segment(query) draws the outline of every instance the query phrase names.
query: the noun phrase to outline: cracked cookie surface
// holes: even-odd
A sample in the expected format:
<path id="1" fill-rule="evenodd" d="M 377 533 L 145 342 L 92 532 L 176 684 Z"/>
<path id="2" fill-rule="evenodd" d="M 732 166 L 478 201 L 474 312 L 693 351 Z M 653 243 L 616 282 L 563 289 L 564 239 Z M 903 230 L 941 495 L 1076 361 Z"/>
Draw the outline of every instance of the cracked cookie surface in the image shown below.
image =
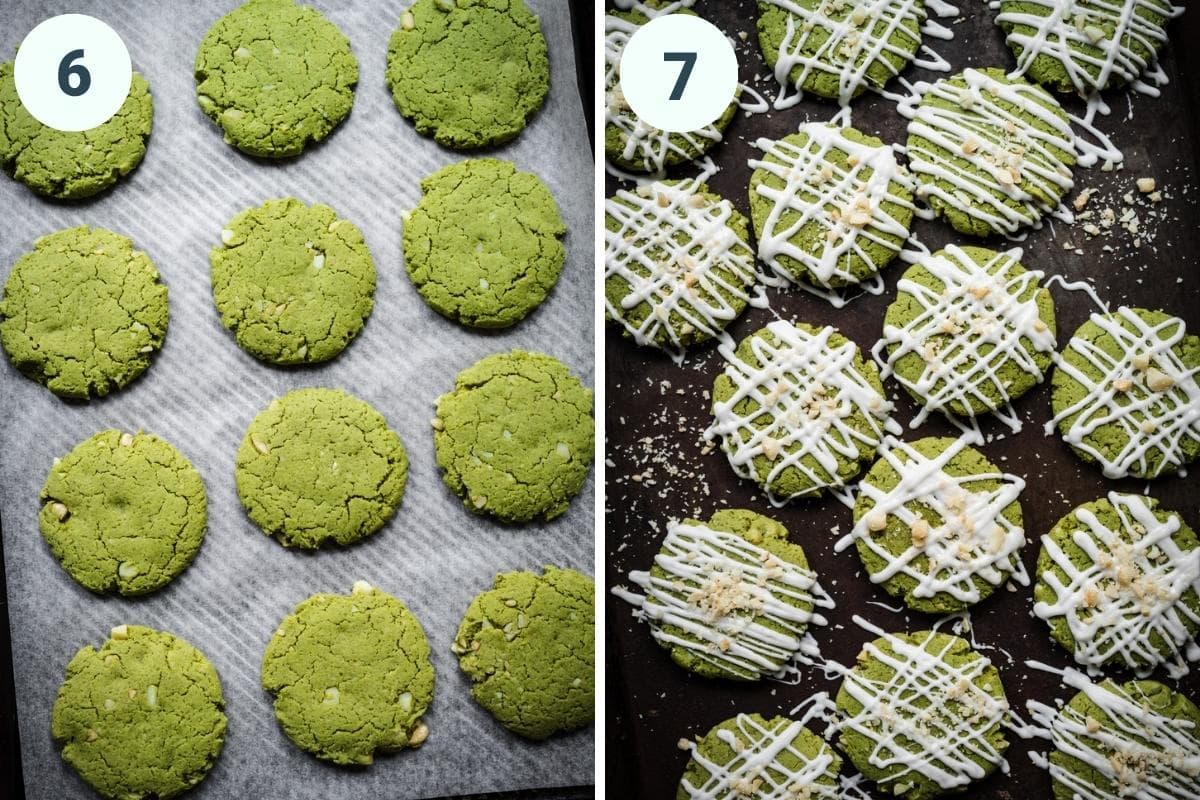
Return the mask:
<path id="1" fill-rule="evenodd" d="M 458 374 L 455 389 L 439 398 L 433 423 L 436 458 L 446 484 L 461 497 L 468 509 L 511 523 L 553 519 L 565 512 L 572 497 L 580 491 L 593 458 L 594 426 L 592 415 L 592 393 L 560 361 L 544 354 L 517 350 L 490 355 Z"/>
<path id="2" fill-rule="evenodd" d="M 559 732 L 574 730 L 591 722 L 594 712 L 594 584 L 592 579 L 574 570 L 547 565 L 541 575 L 524 571 L 497 574 L 492 588 L 473 599 L 456 634 L 453 650 L 458 656 L 460 669 L 471 678 L 473 698 L 506 728 L 528 739 L 541 740 Z"/>
<path id="3" fill-rule="evenodd" d="M 139 165 L 145 153 L 152 126 L 153 105 L 148 83 L 139 73 L 133 73 L 128 97 L 112 118 L 89 130 L 76 132 L 58 130 L 45 125 L 29 114 L 20 100 L 14 80 L 14 62 L 0 63 L 0 161 L 6 173 L 39 194 L 59 199 L 81 199 L 93 196 L 112 186 Z"/>
<path id="4" fill-rule="evenodd" d="M 224 132 L 226 141 L 245 153 L 258 157 L 279 158 L 299 155 L 308 144 L 324 139 L 350 114 L 358 77 L 358 63 L 344 34 L 317 10 L 288 0 L 250 0 L 215 22 L 207 33 L 198 50 L 194 68 L 198 104 Z"/>
<path id="5" fill-rule="evenodd" d="M 180 574 L 193 560 L 204 539 L 207 517 L 205 488 L 199 474 L 180 452 L 161 438 L 150 434 L 105 430 L 82 442 L 53 466 L 41 491 L 40 529 L 53 554 L 76 581 L 93 592 L 138 595 L 158 590 Z"/>
<path id="6" fill-rule="evenodd" d="M 52 233 L 35 241 L 34 249 L 17 260 L 8 277 L 0 304 L 0 341 L 15 367 L 27 376 L 47 386 L 54 394 L 75 399 L 103 396 L 128 384 L 149 367 L 152 354 L 163 346 L 168 320 L 168 291 L 147 254 L 134 250 L 132 240 L 106 230 L 82 226 Z"/>
<path id="7" fill-rule="evenodd" d="M 393 751 L 422 745 L 430 731 L 421 719 L 433 698 L 435 678 L 427 638 L 418 620 L 400 600 L 360 580 L 349 596 L 321 593 L 304 600 L 281 622 L 265 651 L 262 666 L 262 686 L 274 696 L 274 710 L 281 727 L 294 744 L 317 757 L 340 764 L 371 765 L 375 751 Z"/>
<path id="8" fill-rule="evenodd" d="M 293 391 L 273 401 L 252 421 L 238 451 L 236 462 L 236 487 L 250 518 L 264 531 L 285 546 L 314 549 L 328 543 L 347 545 L 376 532 L 394 513 L 403 496 L 409 463 L 401 440 L 378 411 L 365 402 L 337 389 L 311 388 Z"/>
<path id="9" fill-rule="evenodd" d="M 210 251 L 213 297 L 223 323 L 243 349 L 263 361 L 285 365 L 324 362 L 337 356 L 362 329 L 372 310 L 377 271 L 361 232 L 351 221 L 340 219 L 331 207 L 322 204 L 306 205 L 295 198 L 273 199 L 258 207 L 246 209 L 233 218 L 221 234 L 222 243 Z"/>
<path id="10" fill-rule="evenodd" d="M 119 625 L 99 650 L 89 645 L 80 649 L 69 663 L 51 715 L 51 734 L 62 746 L 62 758 L 102 796 L 114 800 L 169 800 L 201 782 L 220 755 L 226 731 L 223 696 L 217 672 L 205 656 L 188 642 L 169 633 L 135 625 Z"/>
<path id="11" fill-rule="evenodd" d="M 399 113 L 413 120 L 419 133 L 432 137 L 441 145 L 458 150 L 500 145 L 516 137 L 545 100 L 549 86 L 549 66 L 547 46 L 537 18 L 522 0 L 417 0 L 402 16 L 389 44 L 386 79 Z"/>
<path id="12" fill-rule="evenodd" d="M 427 304 L 442 315 L 471 327 L 500 328 L 515 324 L 538 306 L 546 297 L 561 276 L 565 254 L 560 238 L 567 232 L 554 199 L 540 179 L 531 173 L 519 172 L 510 162 L 494 159 L 471 159 L 447 166 L 422 181 L 423 198 L 404 222 L 403 240 L 405 265 L 410 278 Z"/>

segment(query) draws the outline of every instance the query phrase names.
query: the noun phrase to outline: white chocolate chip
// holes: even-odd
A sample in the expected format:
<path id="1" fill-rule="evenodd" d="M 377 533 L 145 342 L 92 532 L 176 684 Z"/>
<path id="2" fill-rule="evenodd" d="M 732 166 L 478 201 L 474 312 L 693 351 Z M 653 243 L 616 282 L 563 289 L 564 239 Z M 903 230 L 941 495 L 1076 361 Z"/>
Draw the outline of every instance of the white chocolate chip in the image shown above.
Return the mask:
<path id="1" fill-rule="evenodd" d="M 410 12 L 406 12 L 400 16 L 400 25 L 403 30 L 412 30 L 415 25 L 415 20 L 414 15 Z"/>
<path id="2" fill-rule="evenodd" d="M 420 722 L 414 730 L 409 740 L 409 745 L 415 747 L 421 745 L 428 738 L 429 732 L 428 726 L 424 722 Z"/>
<path id="3" fill-rule="evenodd" d="M 256 434 L 251 434 L 250 438 L 253 448 L 261 454 L 270 454 L 271 447 Z"/>
<path id="4" fill-rule="evenodd" d="M 431 421 L 431 425 L 434 430 L 440 431 L 444 429 L 443 421 L 439 418 L 435 417 Z"/>
<path id="5" fill-rule="evenodd" d="M 340 690 L 336 687 L 327 687 L 324 693 L 323 704 L 328 705 L 337 705 L 340 701 Z"/>
<path id="6" fill-rule="evenodd" d="M 318 270 L 322 269 L 325 263 L 325 254 L 319 253 L 313 257 L 312 261 L 312 265 L 314 269 Z"/>
<path id="7" fill-rule="evenodd" d="M 374 587 L 369 582 L 362 580 L 357 580 L 352 587 L 352 595 L 361 595 L 370 594 L 374 591 Z"/>
<path id="8" fill-rule="evenodd" d="M 227 245 L 231 244 L 233 240 L 235 235 L 233 231 L 229 229 L 223 229 L 221 233 L 221 237 L 223 244 Z"/>
<path id="9" fill-rule="evenodd" d="M 151 685 L 146 688 L 146 695 L 147 705 L 151 708 L 157 708 L 157 686 Z"/>
<path id="10" fill-rule="evenodd" d="M 50 506 L 51 510 L 60 522 L 65 520 L 70 514 L 69 510 L 65 504 L 55 501 Z"/>
<path id="11" fill-rule="evenodd" d="M 123 447 L 131 447 L 133 443 L 134 439 L 134 435 L 127 432 L 126 433 L 122 433 L 119 439 L 119 445 Z"/>
<path id="12" fill-rule="evenodd" d="M 403 692 L 398 699 L 398 704 L 403 712 L 407 713 L 412 710 L 413 700 L 413 695 L 409 692 Z"/>
<path id="13" fill-rule="evenodd" d="M 137 566 L 129 562 L 121 562 L 118 567 L 118 574 L 120 578 L 128 580 L 136 577 L 139 573 Z"/>
<path id="14" fill-rule="evenodd" d="M 124 624 L 111 628 L 111 638 L 118 640 L 124 640 L 128 638 L 128 626 Z"/>

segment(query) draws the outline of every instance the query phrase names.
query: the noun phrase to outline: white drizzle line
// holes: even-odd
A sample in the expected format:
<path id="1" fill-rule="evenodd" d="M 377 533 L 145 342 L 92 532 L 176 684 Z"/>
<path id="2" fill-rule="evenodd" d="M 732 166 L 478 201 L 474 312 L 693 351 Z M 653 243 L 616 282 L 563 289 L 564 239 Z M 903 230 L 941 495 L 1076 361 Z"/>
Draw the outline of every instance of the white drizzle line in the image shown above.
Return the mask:
<path id="1" fill-rule="evenodd" d="M 1083 388 L 1084 396 L 1045 424 L 1044 433 L 1049 436 L 1060 422 L 1074 416 L 1062 439 L 1102 464 L 1104 476 L 1117 479 L 1133 473 L 1147 478 L 1174 471 L 1186 475 L 1183 443 L 1200 441 L 1200 385 L 1196 384 L 1200 367 L 1188 368 L 1173 349 L 1186 339 L 1185 321 L 1173 316 L 1157 324 L 1149 324 L 1130 308 L 1122 305 L 1113 314 L 1092 314 L 1089 320 L 1115 341 L 1123 355 L 1114 358 L 1094 343 L 1075 336 L 1066 347 L 1082 358 L 1102 376 L 1098 381 L 1060 355 L 1056 359 L 1057 368 Z M 1085 440 L 1098 429 L 1110 425 L 1119 425 L 1127 440 L 1118 453 L 1107 453 Z M 1152 452 L 1161 452 L 1162 462 L 1151 475 L 1147 456 Z"/>
<path id="2" fill-rule="evenodd" d="M 823 615 L 797 606 L 830 609 L 835 605 L 811 571 L 785 561 L 737 535 L 715 530 L 700 524 L 672 523 L 654 564 L 667 573 L 660 578 L 647 571 L 630 571 L 629 580 L 645 592 L 644 596 L 617 586 L 612 593 L 637 607 L 658 642 L 670 648 L 683 647 L 704 662 L 743 679 L 784 678 L 790 666 L 804 650 L 815 651 L 815 643 L 806 632 L 810 625 L 827 625 Z M 665 631 L 667 625 L 680 629 L 683 636 Z"/>
<path id="3" fill-rule="evenodd" d="M 985 386 L 994 389 L 1004 402 L 992 410 L 1013 433 L 1021 430 L 1023 424 L 1014 409 L 1000 370 L 1010 362 L 1042 383 L 1044 376 L 1035 359 L 1035 353 L 1055 353 L 1056 335 L 1040 318 L 1036 297 L 1036 286 L 1045 273 L 1033 269 L 1009 276 L 1016 261 L 1012 253 L 996 253 L 982 265 L 952 243 L 940 252 L 918 258 L 917 262 L 944 285 L 938 292 L 904 276 L 898 283 L 898 294 L 913 298 L 922 311 L 904 327 L 885 325 L 882 337 L 872 349 L 872 355 L 881 366 L 883 378 L 892 377 L 925 400 L 910 425 L 913 429 L 923 424 L 931 412 L 940 411 L 976 443 L 983 443 L 972 400 L 994 407 L 995 401 L 984 393 Z M 895 370 L 897 361 L 913 353 L 924 361 L 924 369 L 914 382 Z M 1032 288 L 1035 292 L 1026 300 L 1018 299 Z M 993 347 L 985 354 L 982 349 L 986 345 Z M 965 412 L 967 423 L 959 418 Z M 1033 352 L 1024 346 L 1027 340 Z"/>
<path id="4" fill-rule="evenodd" d="M 680 364 L 686 347 L 671 322 L 709 338 L 729 338 L 723 328 L 740 313 L 727 296 L 755 306 L 765 303 L 760 286 L 754 289 L 757 273 L 752 250 L 728 224 L 735 210 L 729 200 L 711 201 L 700 194 L 700 180 L 690 179 L 672 185 L 656 182 L 635 192 L 622 190 L 605 202 L 606 215 L 616 220 L 621 227 L 616 231 L 605 229 L 605 281 L 615 276 L 629 287 L 618 308 L 606 296 L 605 303 L 609 318 L 619 321 L 639 345 L 662 347 Z M 651 311 L 638 325 L 629 320 L 629 312 L 644 302 Z"/>
<path id="5" fill-rule="evenodd" d="M 1064 617 L 1075 643 L 1075 660 L 1097 674 L 1103 664 L 1118 660 L 1143 677 L 1164 662 L 1172 679 L 1187 675 L 1192 637 L 1187 626 L 1200 624 L 1200 618 L 1180 600 L 1188 590 L 1200 592 L 1200 549 L 1185 551 L 1171 539 L 1180 528 L 1180 517 L 1172 512 L 1166 521 L 1160 521 L 1143 496 L 1111 492 L 1107 497 L 1121 520 L 1119 531 L 1107 528 L 1091 510 L 1080 508 L 1073 512 L 1078 524 L 1071 533 L 1071 541 L 1086 553 L 1092 564 L 1079 570 L 1048 534 L 1041 537 L 1044 551 L 1067 578 L 1065 583 L 1056 571 L 1047 570 L 1040 579 L 1054 594 L 1054 603 L 1036 602 L 1033 613 L 1049 622 Z M 1160 637 L 1171 653 L 1161 653 L 1151 639 Z"/>
<path id="6" fill-rule="evenodd" d="M 1027 587 L 1030 580 L 1018 555 L 1026 540 L 1023 528 L 1002 516 L 1005 509 L 1017 500 L 1026 483 L 1017 476 L 999 472 L 957 477 L 947 474 L 944 467 L 968 446 L 965 439 L 958 439 L 935 458 L 928 458 L 911 446 L 889 436 L 879 454 L 900 475 L 897 485 L 887 492 L 865 480 L 860 483 L 860 493 L 870 501 L 870 509 L 846 536 L 835 542 L 835 552 L 841 552 L 857 541 L 865 543 L 870 551 L 889 563 L 886 568 L 869 576 L 872 583 L 882 583 L 901 573 L 918 582 L 912 593 L 914 597 L 929 598 L 944 593 L 963 603 L 974 604 L 981 600 L 975 577 L 998 587 L 1010 578 Z M 915 532 L 912 546 L 896 556 L 875 541 L 877 534 L 872 528 L 887 524 L 887 515 L 893 515 Z M 919 513 L 907 507 L 910 503 L 932 510 L 943 522 L 931 527 Z M 999 487 L 974 490 L 972 485 L 995 481 Z M 923 555 L 929 562 L 920 569 L 913 563 Z M 917 528 L 923 528 L 923 535 L 917 536 Z"/>
<path id="7" fill-rule="evenodd" d="M 1055 284 L 1061 285 L 1063 289 L 1069 291 L 1080 291 L 1084 292 L 1097 308 L 1104 313 L 1109 313 L 1109 305 L 1096 292 L 1093 286 L 1086 281 L 1068 281 L 1061 274 L 1051 275 L 1044 283 L 1047 288 Z"/>
<path id="8" fill-rule="evenodd" d="M 863 460 L 874 452 L 886 432 L 900 433 L 900 427 L 889 418 L 893 407 L 852 364 L 859 350 L 851 339 L 835 347 L 828 342 L 836 330 L 827 326 L 812 334 L 787 321 L 773 321 L 766 328 L 778 344 L 753 335 L 749 343 L 755 360 L 763 366 L 755 367 L 739 358 L 734 347 L 725 343 L 718 349 L 727 362 L 723 373 L 732 383 L 735 391 L 728 400 L 713 403 L 714 422 L 705 433 L 705 440 L 722 437 L 722 448 L 738 476 L 760 482 L 774 506 L 827 487 L 840 488 L 837 476 L 839 459 Z M 814 488 L 782 498 L 775 495 L 771 487 L 789 467 L 803 474 Z M 869 422 L 870 431 L 860 432 L 845 423 L 846 418 L 858 412 Z M 766 475 L 759 475 L 754 460 L 763 455 L 773 463 Z M 735 408 L 748 398 L 755 407 L 745 417 Z M 801 462 L 808 455 L 819 465 L 815 470 Z"/>

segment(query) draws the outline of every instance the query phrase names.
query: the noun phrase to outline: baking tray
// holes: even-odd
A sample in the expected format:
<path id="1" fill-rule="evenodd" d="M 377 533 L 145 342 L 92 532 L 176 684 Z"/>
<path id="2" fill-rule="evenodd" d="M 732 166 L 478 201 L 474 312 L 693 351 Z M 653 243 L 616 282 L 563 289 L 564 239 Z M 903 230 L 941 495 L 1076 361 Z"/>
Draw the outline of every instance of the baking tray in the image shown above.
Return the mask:
<path id="1" fill-rule="evenodd" d="M 681 367 L 653 349 L 637 347 L 610 324 L 606 333 L 606 587 L 625 582 L 628 570 L 648 568 L 671 518 L 707 517 L 721 507 L 744 507 L 778 518 L 804 548 L 823 586 L 837 602 L 828 626 L 812 629 L 825 657 L 851 664 L 863 643 L 874 637 L 850 621 L 855 613 L 888 630 L 926 629 L 934 617 L 886 610 L 899 603 L 865 577 L 854 548 L 835 554 L 832 543 L 852 526 L 851 512 L 834 499 L 800 500 L 775 510 L 752 483 L 737 480 L 720 449 L 702 455 L 702 433 L 711 421 L 706 395 L 723 363 L 712 344 L 693 349 Z M 1152 176 L 1167 196 L 1152 219 L 1139 209 L 1152 238 L 1136 250 L 1128 233 L 1090 240 L 1075 227 L 1057 222 L 1027 236 L 1023 264 L 1071 280 L 1088 280 L 1108 303 L 1163 308 L 1185 320 L 1189 332 L 1200 332 L 1200 188 L 1200 54 L 1189 45 L 1200 37 L 1200 15 L 1193 8 L 1169 25 L 1171 41 L 1160 62 L 1171 79 L 1159 99 L 1116 91 L 1104 94 L 1114 111 L 1097 122 L 1125 154 L 1124 170 L 1076 169 L 1076 189 L 1099 188 L 1089 207 L 1113 204 L 1119 212 L 1137 177 Z M 700 679 L 674 665 L 626 603 L 610 595 L 607 600 L 607 678 L 606 781 L 612 797 L 671 798 L 689 755 L 676 747 L 680 737 L 694 738 L 740 711 L 784 715 L 815 692 L 836 693 L 839 684 L 808 668 L 797 686 L 768 682 L 745 684 Z M 981 448 L 995 463 L 1027 480 L 1021 499 L 1028 539 L 1021 558 L 1032 576 L 1042 534 L 1073 507 L 1113 491 L 1147 492 L 1146 481 L 1107 481 L 1096 468 L 1083 464 L 1057 436 L 1043 437 L 1041 426 L 1050 416 L 1048 381 L 1015 403 L 1026 429 Z M 1070 699 L 1056 676 L 1025 667 L 1027 658 L 1066 668 L 1073 659 L 1050 640 L 1045 623 L 1032 616 L 1032 588 L 1013 593 L 1001 590 L 973 610 L 974 635 L 999 669 L 1012 707 L 1024 715 L 1026 700 Z M 829 120 L 837 105 L 808 98 L 792 109 L 736 118 L 711 156 L 722 169 L 707 183 L 747 215 L 748 159 L 760 155 L 750 144 L 759 137 L 780 138 L 805 121 Z M 884 295 L 859 297 L 840 310 L 800 290 L 768 290 L 771 308 L 781 317 L 837 327 L 865 351 L 877 340 L 903 264 L 886 268 Z M 1015 64 L 989 9 L 979 0 L 962 0 L 952 42 L 932 42 L 954 69 Z M 743 81 L 773 97 L 777 89 L 757 50 L 754 1 L 699 0 L 693 8 L 735 39 Z M 967 790 L 972 800 L 1050 799 L 1051 780 L 1026 754 L 1046 746 L 1010 735 L 1009 775 L 997 774 Z M 854 125 L 891 143 L 903 142 L 906 123 L 890 103 L 870 93 L 853 102 Z M 1200 467 L 1189 476 L 1158 479 L 1147 490 L 1198 530 L 1200 525 Z M 1054 286 L 1060 348 L 1094 308 L 1086 295 Z M 968 240 L 940 221 L 916 221 L 914 231 L 930 249 Z M 728 329 L 737 341 L 773 320 L 771 310 L 751 309 Z M 956 434 L 955 429 L 937 415 L 904 438 Z M 893 381 L 887 388 L 898 404 L 896 417 L 905 427 L 917 408 Z M 1200 702 L 1200 664 L 1175 686 Z M 905 78 L 931 80 L 944 74 L 909 68 Z M 1003 250 L 1015 243 L 992 237 L 983 245 Z M 984 433 L 1008 433 L 993 419 L 983 425 Z M 671 175 L 694 175 L 698 170 L 684 166 Z M 1079 114 L 1083 102 L 1071 100 L 1064 105 Z M 1107 674 L 1122 681 L 1131 676 L 1112 669 Z M 608 195 L 622 184 L 609 176 Z M 652 466 L 651 480 L 633 481 Z"/>

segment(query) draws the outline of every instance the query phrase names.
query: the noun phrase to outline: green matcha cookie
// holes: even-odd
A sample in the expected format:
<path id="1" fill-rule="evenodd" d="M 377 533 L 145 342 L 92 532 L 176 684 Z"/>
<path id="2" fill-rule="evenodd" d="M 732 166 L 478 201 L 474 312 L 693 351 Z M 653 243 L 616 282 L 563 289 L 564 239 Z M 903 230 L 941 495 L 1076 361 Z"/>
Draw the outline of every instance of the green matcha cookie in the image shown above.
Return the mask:
<path id="1" fill-rule="evenodd" d="M 716 337 L 747 308 L 757 277 L 754 254 L 749 245 L 749 221 L 728 201 L 711 192 L 705 184 L 690 180 L 655 182 L 636 191 L 621 190 L 605 202 L 605 299 L 607 319 L 622 324 L 625 334 L 641 345 L 656 346 L 681 356 L 683 348 Z"/>
<path id="2" fill-rule="evenodd" d="M 114 116 L 98 126 L 82 132 L 61 131 L 42 124 L 29 114 L 19 99 L 14 80 L 14 66 L 12 61 L 0 64 L 0 162 L 5 172 L 37 193 L 58 199 L 76 200 L 93 196 L 110 187 L 138 166 L 144 155 L 152 127 L 153 105 L 147 81 L 138 73 L 133 73 L 128 97 Z"/>
<path id="3" fill-rule="evenodd" d="M 830 800 L 840 797 L 838 775 L 842 760 L 828 744 L 800 722 L 783 717 L 768 720 L 758 714 L 740 714 L 714 727 L 691 748 L 691 755 L 677 790 L 676 800 L 740 800 L 749 796 Z"/>
<path id="4" fill-rule="evenodd" d="M 452 149 L 470 149 L 498 145 L 513 140 L 542 105 L 549 90 L 549 65 L 547 47 L 538 19 L 522 0 L 417 0 L 402 15 L 389 43 L 386 79 L 399 112 L 414 121 L 417 131 Z"/>
<path id="5" fill-rule="evenodd" d="M 1193 639 L 1200 628 L 1200 541 L 1178 514 L 1161 508 L 1156 500 L 1138 495 L 1109 493 L 1107 497 L 1082 505 L 1060 520 L 1043 540 L 1038 562 L 1034 613 L 1048 623 L 1053 639 L 1073 654 L 1076 661 L 1092 670 L 1122 665 L 1144 676 L 1163 664 L 1174 678 L 1186 674 Z"/>
<path id="6" fill-rule="evenodd" d="M 560 240 L 567 232 L 554 199 L 544 184 L 532 173 L 518 172 L 510 162 L 493 159 L 471 159 L 452 164 L 425 178 L 421 184 L 423 196 L 416 208 L 404 219 L 403 244 L 406 271 L 426 303 L 437 312 L 468 327 L 505 328 L 524 318 L 544 300 L 561 275 L 566 253 Z"/>
<path id="7" fill-rule="evenodd" d="M 465 507 L 510 523 L 552 519 L 565 512 L 572 497 L 581 489 L 593 458 L 594 426 L 592 415 L 592 393 L 561 362 L 545 354 L 515 350 L 488 356 L 458 374 L 454 390 L 438 398 L 436 416 L 433 421 L 436 458 L 446 484 L 463 499 Z"/>
<path id="8" fill-rule="evenodd" d="M 475 597 L 460 624 L 452 649 L 458 656 L 460 669 L 470 678 L 472 697 L 504 727 L 526 738 L 540 741 L 555 734 L 579 728 L 593 721 L 595 681 L 594 648 L 595 605 L 593 580 L 574 570 L 545 565 L 542 575 L 524 571 L 497 574 L 492 588 Z"/>
<path id="9" fill-rule="evenodd" d="M 150 366 L 152 354 L 163 345 L 168 321 L 167 287 L 161 282 L 158 271 L 145 253 L 134 250 L 132 240 L 104 229 L 81 226 L 43 236 L 13 265 L 0 300 L 0 341 L 17 370 L 63 397 L 75 399 L 103 396 L 130 383 Z"/>
<path id="10" fill-rule="evenodd" d="M 866 778 L 875 782 L 882 793 L 912 800 L 925 800 L 965 790 L 969 785 L 990 775 L 1001 765 L 1008 742 L 1004 733 L 1009 707 L 998 671 L 986 657 L 974 651 L 964 639 L 934 631 L 883 635 L 864 646 L 854 667 L 847 672 L 836 698 L 840 749 Z"/>
<path id="11" fill-rule="evenodd" d="M 435 679 L 428 641 L 419 622 L 402 601 L 359 580 L 349 596 L 321 593 L 304 600 L 281 623 L 268 643 L 262 662 L 262 687 L 274 696 L 274 712 L 284 732 L 295 745 L 321 759 L 344 765 L 370 765 L 376 752 L 389 752 L 422 745 L 430 731 L 422 719 L 433 699 Z"/>
<path id="12" fill-rule="evenodd" d="M 408 471 L 408 458 L 398 435 L 388 427 L 386 419 L 367 403 L 337 389 L 311 388 L 296 390 L 272 401 L 251 423 L 236 456 L 236 483 L 238 494 L 251 519 L 266 533 L 285 546 L 312 550 L 328 543 L 351 544 L 377 531 L 394 513 L 402 498 Z"/>
<path id="13" fill-rule="evenodd" d="M 208 30 L 197 53 L 194 69 L 198 101 L 202 110 L 224 131 L 226 141 L 245 153 L 258 157 L 279 158 L 299 155 L 309 143 L 321 141 L 349 115 L 358 78 L 358 64 L 347 39 L 338 28 L 315 9 L 287 0 L 249 0 L 220 19 Z"/>
<path id="14" fill-rule="evenodd" d="M 141 595 L 163 587 L 191 564 L 204 539 L 207 518 L 206 495 L 202 479 L 187 459 L 166 441 L 147 433 L 132 434 L 109 429 L 90 437 L 53 465 L 40 494 L 42 508 L 39 519 L 42 535 L 66 571 L 79 583 L 93 592 Z"/>
<path id="15" fill-rule="evenodd" d="M 1076 331 L 1058 361 L 1051 383 L 1054 418 L 1044 427 L 1047 435 L 1057 426 L 1065 441 L 1083 460 L 1100 464 L 1107 478 L 1135 477 L 1151 479 L 1183 470 L 1200 456 L 1200 336 L 1188 333 L 1183 320 L 1163 312 L 1123 306 L 1108 314 L 1094 314 Z"/>
<path id="16" fill-rule="evenodd" d="M 308 206 L 293 198 L 271 200 L 237 214 L 221 234 L 222 243 L 210 251 L 213 296 L 223 322 L 243 349 L 265 362 L 287 365 L 322 362 L 336 357 L 361 330 L 372 310 L 377 271 L 360 229 L 347 220 L 340 219 L 330 207 L 320 204 Z"/>
<path id="17" fill-rule="evenodd" d="M 917 195 L 959 232 L 976 236 L 1011 235 L 1028 226 L 1039 227 L 1043 216 L 1057 209 L 1073 185 L 1072 168 L 1076 162 L 1075 136 L 1067 114 L 1049 92 L 1020 78 L 1010 79 L 1000 68 L 970 69 L 932 84 L 920 84 L 920 105 L 902 109 L 909 118 L 907 145 L 909 168 L 918 182 Z"/>
<path id="18" fill-rule="evenodd" d="M 864 361 L 856 345 L 831 327 L 821 328 L 778 320 L 740 341 L 735 352 L 721 351 L 727 363 L 714 382 L 712 409 L 714 421 L 705 438 L 721 437 L 721 446 L 738 477 L 753 480 L 773 498 L 787 500 L 840 488 L 855 478 L 873 456 L 886 431 L 899 429 L 890 419 L 892 404 L 885 399 L 875 363 Z"/>
<path id="19" fill-rule="evenodd" d="M 744 509 L 728 509 L 716 512 L 708 523 L 692 520 L 669 524 L 665 541 L 648 572 L 632 571 L 628 579 L 645 593 L 641 595 L 622 589 L 613 592 L 639 609 L 640 617 L 648 623 L 655 639 L 679 666 L 704 677 L 748 681 L 785 676 L 802 650 L 808 626 L 827 622 L 815 609 L 832 607 L 832 601 L 818 584 L 801 547 L 788 541 L 786 527 L 769 518 Z"/>
<path id="20" fill-rule="evenodd" d="M 69 663 L 53 708 L 50 733 L 62 746 L 62 758 L 100 795 L 111 800 L 170 800 L 202 782 L 221 752 L 227 728 L 223 697 L 217 672 L 201 652 L 186 641 L 168 633 L 134 625 L 118 625 L 99 651 L 89 645 L 79 650 Z"/>

